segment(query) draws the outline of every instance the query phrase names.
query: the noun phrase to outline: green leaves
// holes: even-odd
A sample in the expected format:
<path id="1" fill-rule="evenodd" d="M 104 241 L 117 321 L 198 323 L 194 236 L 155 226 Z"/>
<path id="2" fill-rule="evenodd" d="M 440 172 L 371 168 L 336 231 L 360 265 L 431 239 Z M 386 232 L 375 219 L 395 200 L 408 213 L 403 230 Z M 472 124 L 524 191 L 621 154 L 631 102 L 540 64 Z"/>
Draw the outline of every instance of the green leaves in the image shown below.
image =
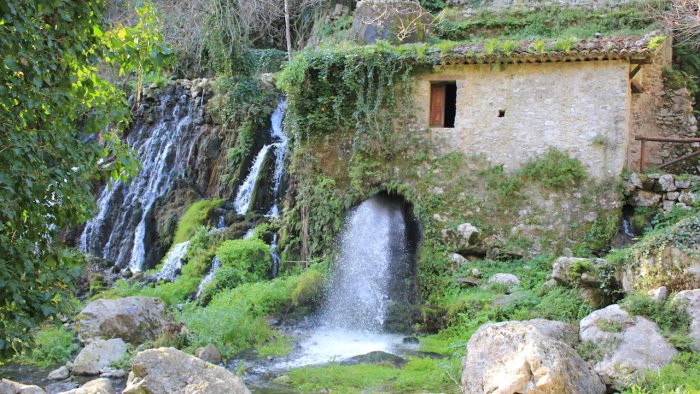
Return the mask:
<path id="1" fill-rule="evenodd" d="M 58 230 L 79 225 L 94 214 L 93 182 L 106 177 L 124 179 L 137 170 L 138 164 L 128 146 L 119 139 L 119 131 L 127 122 L 129 113 L 123 93 L 97 75 L 97 66 L 109 55 L 114 63 L 122 60 L 120 45 L 106 45 L 105 40 L 110 34 L 102 31 L 105 0 L 77 2 L 62 0 L 11 0 L 0 3 L 0 164 L 0 357 L 27 346 L 32 328 L 47 318 L 65 310 L 83 257 L 58 242 Z M 143 62 L 118 65 L 126 71 L 154 69 L 165 63 L 161 60 L 151 63 L 153 48 L 159 48 L 157 53 L 167 52 L 159 42 L 155 18 L 150 20 L 131 33 L 150 37 L 149 41 L 140 40 L 128 42 L 129 51 L 137 56 L 144 52 Z M 150 45 L 146 50 L 139 46 L 143 43 Z"/>

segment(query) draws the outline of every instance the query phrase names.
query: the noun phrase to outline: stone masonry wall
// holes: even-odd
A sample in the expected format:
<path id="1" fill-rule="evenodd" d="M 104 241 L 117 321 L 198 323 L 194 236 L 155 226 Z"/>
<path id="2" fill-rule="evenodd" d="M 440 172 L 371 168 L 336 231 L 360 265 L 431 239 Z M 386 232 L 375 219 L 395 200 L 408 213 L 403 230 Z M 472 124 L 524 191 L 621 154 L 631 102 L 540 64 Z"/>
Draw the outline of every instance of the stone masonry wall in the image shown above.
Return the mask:
<path id="1" fill-rule="evenodd" d="M 669 174 L 641 174 L 633 173 L 624 181 L 624 186 L 628 204 L 635 207 L 647 207 L 660 209 L 666 212 L 671 211 L 674 207 L 687 208 L 693 207 L 700 203 L 700 177 L 696 176 L 687 176 L 680 177 Z"/>
<path id="2" fill-rule="evenodd" d="M 431 81 L 457 81 L 457 112 L 454 128 L 429 128 L 431 137 L 443 152 L 460 151 L 468 155 L 483 155 L 494 163 L 502 163 L 507 170 L 515 170 L 529 159 L 544 154 L 551 146 L 567 153 L 584 162 L 593 178 L 601 179 L 619 175 L 625 165 L 629 131 L 630 90 L 628 84 L 629 63 L 619 61 L 534 64 L 469 65 L 444 67 L 433 73 L 419 76 L 414 87 L 415 122 L 413 126 L 416 130 L 428 129 Z M 505 116 L 499 118 L 499 110 L 505 111 Z"/>

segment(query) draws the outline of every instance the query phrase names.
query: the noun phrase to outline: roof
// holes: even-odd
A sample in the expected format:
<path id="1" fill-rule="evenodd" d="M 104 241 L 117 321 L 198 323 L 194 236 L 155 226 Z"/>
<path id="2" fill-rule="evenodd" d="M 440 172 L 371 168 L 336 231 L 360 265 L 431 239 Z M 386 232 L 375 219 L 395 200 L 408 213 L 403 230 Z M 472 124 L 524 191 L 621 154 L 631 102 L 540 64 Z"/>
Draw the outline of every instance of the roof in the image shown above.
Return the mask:
<path id="1" fill-rule="evenodd" d="M 579 62 L 588 61 L 625 60 L 634 63 L 649 63 L 665 37 L 663 33 L 653 32 L 641 37 L 619 37 L 574 41 L 572 39 L 560 41 L 537 41 L 513 43 L 497 43 L 493 41 L 486 44 L 469 44 L 456 47 L 451 51 L 442 56 L 442 65 L 469 64 L 515 63 Z"/>

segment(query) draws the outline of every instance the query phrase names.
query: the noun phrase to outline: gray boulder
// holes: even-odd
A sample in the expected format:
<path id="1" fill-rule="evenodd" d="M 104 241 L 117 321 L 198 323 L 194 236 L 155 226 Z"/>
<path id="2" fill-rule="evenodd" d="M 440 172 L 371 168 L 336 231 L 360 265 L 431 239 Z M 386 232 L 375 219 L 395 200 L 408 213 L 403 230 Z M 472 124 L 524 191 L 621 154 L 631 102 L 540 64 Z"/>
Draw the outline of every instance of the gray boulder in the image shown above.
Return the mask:
<path id="1" fill-rule="evenodd" d="M 33 385 L 27 385 L 6 379 L 2 379 L 0 382 L 0 394 L 47 394 L 44 390 L 37 386 Z"/>
<path id="2" fill-rule="evenodd" d="M 700 289 L 693 290 L 687 290 L 677 293 L 673 300 L 675 302 L 679 302 L 683 304 L 691 320 L 689 336 L 693 341 L 692 349 L 696 352 L 700 352 Z"/>
<path id="3" fill-rule="evenodd" d="M 94 338 L 121 338 L 127 342 L 134 344 L 140 344 L 146 341 L 155 339 L 162 329 L 170 320 L 166 312 L 166 307 L 164 303 L 156 298 L 139 296 L 114 299 L 99 299 L 92 302 L 83 309 L 78 316 L 79 321 L 76 325 L 80 341 L 87 342 Z"/>
<path id="4" fill-rule="evenodd" d="M 558 284 L 579 290 L 579 295 L 590 303 L 595 306 L 601 306 L 609 304 L 611 302 L 609 294 L 614 290 L 621 288 L 621 280 L 618 273 L 608 269 L 610 263 L 604 259 L 592 258 L 560 257 L 553 262 L 551 278 Z"/>
<path id="5" fill-rule="evenodd" d="M 162 394 L 177 393 L 200 394 L 249 394 L 250 392 L 239 378 L 224 368 L 211 364 L 173 348 L 160 348 L 143 351 L 137 354 L 134 359 L 132 369 L 123 394 Z"/>
<path id="6" fill-rule="evenodd" d="M 125 342 L 118 338 L 107 340 L 96 340 L 88 344 L 83 348 L 70 366 L 71 372 L 75 375 L 96 375 L 100 374 L 102 369 L 104 369 L 114 362 L 123 357 L 127 350 L 127 346 Z"/>
<path id="7" fill-rule="evenodd" d="M 117 394 L 110 380 L 106 378 L 100 378 L 88 382 L 79 388 L 59 393 L 60 394 Z"/>
<path id="8" fill-rule="evenodd" d="M 204 361 L 214 364 L 218 364 L 222 362 L 222 358 L 221 354 L 217 348 L 213 344 L 209 343 L 207 346 L 199 348 L 194 352 L 196 356 Z"/>
<path id="9" fill-rule="evenodd" d="M 632 206 L 643 207 L 655 207 L 661 202 L 662 196 L 656 193 L 643 190 L 636 190 L 629 195 L 628 201 Z"/>
<path id="10" fill-rule="evenodd" d="M 61 367 L 57 369 L 52 371 L 48 374 L 47 379 L 52 380 L 63 380 L 68 378 L 70 374 L 70 372 L 66 366 L 61 366 Z"/>
<path id="11" fill-rule="evenodd" d="M 590 342 L 603 356 L 602 360 L 598 361 L 594 367 L 605 383 L 615 389 L 620 390 L 642 377 L 645 371 L 656 370 L 672 362 L 672 358 L 679 352 L 667 342 L 660 332 L 658 325 L 643 317 L 633 317 L 618 305 L 614 304 L 602 309 L 595 311 L 580 321 L 580 338 L 583 343 Z"/>
<path id="12" fill-rule="evenodd" d="M 508 291 L 510 292 L 514 286 L 520 285 L 520 282 L 516 275 L 505 273 L 498 273 L 491 276 L 488 280 L 488 285 L 502 285 L 506 286 Z"/>
<path id="13" fill-rule="evenodd" d="M 516 321 L 488 324 L 482 326 L 470 339 L 467 346 L 467 355 L 462 362 L 462 392 L 466 394 L 498 393 L 503 394 L 526 393 L 587 393 L 592 394 L 605 393 L 606 388 L 600 378 L 566 341 L 571 327 L 563 323 L 537 319 L 529 321 Z"/>
<path id="14" fill-rule="evenodd" d="M 658 180 L 655 188 L 657 191 L 668 192 L 672 192 L 677 190 L 675 180 L 673 175 L 669 174 L 663 174 Z"/>

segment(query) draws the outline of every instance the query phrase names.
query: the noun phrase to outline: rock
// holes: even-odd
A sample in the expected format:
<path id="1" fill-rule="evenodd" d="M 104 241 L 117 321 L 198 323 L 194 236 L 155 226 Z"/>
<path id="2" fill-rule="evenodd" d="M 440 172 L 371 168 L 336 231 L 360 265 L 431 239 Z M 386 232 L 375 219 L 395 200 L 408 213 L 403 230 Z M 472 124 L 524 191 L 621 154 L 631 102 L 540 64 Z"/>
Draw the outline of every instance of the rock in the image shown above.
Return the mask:
<path id="1" fill-rule="evenodd" d="M 618 305 L 614 304 L 602 309 L 595 311 L 580 321 L 580 336 L 582 342 L 591 342 L 603 355 L 603 359 L 595 364 L 594 369 L 603 379 L 606 384 L 617 390 L 621 390 L 626 386 L 643 376 L 644 372 L 650 370 L 657 370 L 661 367 L 671 363 L 673 357 L 679 352 L 661 335 L 658 325 L 642 317 L 632 317 Z"/>
<path id="2" fill-rule="evenodd" d="M 691 347 L 696 352 L 700 352 L 700 289 L 693 290 L 687 290 L 677 293 L 673 300 L 675 302 L 682 302 L 691 320 L 689 336 L 693 343 Z"/>
<path id="3" fill-rule="evenodd" d="M 461 287 L 469 287 L 476 286 L 480 285 L 481 281 L 480 279 L 476 278 L 457 278 L 456 281 Z"/>
<path id="4" fill-rule="evenodd" d="M 675 205 L 675 203 L 674 201 L 664 200 L 662 203 L 662 209 L 664 212 L 668 212 L 672 211 Z"/>
<path id="5" fill-rule="evenodd" d="M 48 375 L 47 379 L 52 380 L 62 380 L 66 379 L 70 376 L 70 372 L 66 366 L 63 366 L 59 368 L 50 372 Z"/>
<path id="6" fill-rule="evenodd" d="M 628 178 L 628 182 L 637 189 L 642 189 L 643 187 L 642 181 L 638 173 L 631 173 L 629 177 Z"/>
<path id="7" fill-rule="evenodd" d="M 455 253 L 449 254 L 449 258 L 452 263 L 452 267 L 453 271 L 457 271 L 461 267 L 467 263 L 467 259 L 459 254 Z"/>
<path id="8" fill-rule="evenodd" d="M 159 348 L 144 351 L 137 354 L 133 361 L 132 371 L 129 375 L 126 387 L 122 394 L 166 394 L 170 393 L 231 394 L 250 394 L 241 379 L 222 367 L 211 364 L 173 348 Z"/>
<path id="9" fill-rule="evenodd" d="M 64 381 L 52 383 L 44 386 L 44 390 L 50 394 L 54 394 L 63 393 L 80 387 L 79 384 L 71 380 L 64 380 Z"/>
<path id="10" fill-rule="evenodd" d="M 374 351 L 372 352 L 352 357 L 339 363 L 342 365 L 371 364 L 390 364 L 395 367 L 399 368 L 406 364 L 408 360 L 402 357 L 389 353 L 381 351 Z"/>
<path id="11" fill-rule="evenodd" d="M 694 192 L 690 192 L 690 191 L 685 190 L 680 193 L 680 194 L 678 198 L 678 201 L 686 205 L 690 206 L 694 206 L 698 200 L 697 196 Z"/>
<path id="12" fill-rule="evenodd" d="M 352 26 L 349 33 L 350 38 L 358 42 L 371 44 L 379 40 L 385 40 L 395 43 L 411 43 L 424 41 L 428 33 L 428 29 L 433 20 L 428 12 L 424 11 L 418 2 L 409 0 L 396 0 L 390 1 L 376 0 L 374 1 L 361 1 L 357 3 Z"/>
<path id="13" fill-rule="evenodd" d="M 162 329 L 170 320 L 166 313 L 166 307 L 163 302 L 155 298 L 138 296 L 113 299 L 99 299 L 92 302 L 83 309 L 78 316 L 79 321 L 76 325 L 79 338 L 83 343 L 95 338 L 121 338 L 127 342 L 134 344 L 140 344 L 146 341 L 155 339 Z"/>
<path id="14" fill-rule="evenodd" d="M 672 192 L 677 190 L 675 183 L 674 175 L 668 174 L 663 174 L 658 180 L 655 188 L 657 191 L 668 192 Z"/>
<path id="15" fill-rule="evenodd" d="M 682 180 L 676 179 L 675 181 L 675 185 L 677 189 L 688 189 L 691 185 L 691 180 L 687 179 L 686 180 Z"/>
<path id="16" fill-rule="evenodd" d="M 196 356 L 204 361 L 214 364 L 220 364 L 222 361 L 222 357 L 219 351 L 213 344 L 209 343 L 206 347 L 198 348 L 195 352 Z"/>
<path id="17" fill-rule="evenodd" d="M 628 201 L 632 206 L 641 207 L 654 207 L 658 205 L 662 198 L 662 196 L 656 193 L 643 190 L 637 190 L 630 194 Z"/>
<path id="18" fill-rule="evenodd" d="M 665 198 L 666 200 L 675 201 L 679 198 L 680 194 L 679 192 L 669 192 L 665 194 Z"/>
<path id="19" fill-rule="evenodd" d="M 656 289 L 652 290 L 651 289 L 648 293 L 651 299 L 656 302 L 661 302 L 665 301 L 668 295 L 668 290 L 666 286 L 662 286 Z"/>
<path id="20" fill-rule="evenodd" d="M 0 394 L 47 394 L 44 390 L 37 386 L 33 385 L 27 385 L 6 379 L 2 379 L 0 382 Z"/>
<path id="21" fill-rule="evenodd" d="M 579 295 L 590 303 L 595 306 L 602 306 L 611 303 L 610 294 L 615 290 L 621 287 L 621 280 L 616 272 L 611 273 L 607 268 L 611 266 L 607 260 L 596 258 L 588 258 L 560 257 L 553 262 L 551 278 L 559 284 L 572 288 L 579 289 Z"/>
<path id="22" fill-rule="evenodd" d="M 470 270 L 470 274 L 475 278 L 480 278 L 482 274 L 480 270 L 476 268 L 474 268 Z"/>
<path id="23" fill-rule="evenodd" d="M 127 377 L 128 373 L 124 370 L 118 369 L 105 368 L 107 369 L 102 369 L 100 372 L 100 377 L 105 378 L 110 378 L 121 379 Z"/>
<path id="24" fill-rule="evenodd" d="M 402 343 L 407 344 L 419 344 L 420 342 L 417 337 L 410 336 L 409 337 L 405 337 L 402 339 Z"/>
<path id="25" fill-rule="evenodd" d="M 454 228 L 443 229 L 441 233 L 444 241 L 452 246 L 461 254 L 483 253 L 484 249 L 480 241 L 480 231 L 474 226 L 469 223 L 463 223 Z"/>
<path id="26" fill-rule="evenodd" d="M 500 284 L 510 286 L 510 287 L 520 285 L 520 281 L 515 275 L 506 273 L 498 273 L 491 276 L 488 280 L 488 284 Z"/>
<path id="27" fill-rule="evenodd" d="M 112 385 L 111 381 L 106 378 L 100 378 L 95 380 L 89 381 L 79 388 L 64 392 L 58 394 L 116 394 L 116 392 Z"/>
<path id="28" fill-rule="evenodd" d="M 534 321 L 517 321 L 487 324 L 482 326 L 470 339 L 467 346 L 467 354 L 462 363 L 462 393 L 468 394 L 497 393 L 503 394 L 526 393 L 605 393 L 606 389 L 600 378 L 569 344 L 562 340 L 566 336 L 567 324 L 538 319 Z"/>
<path id="29" fill-rule="evenodd" d="M 101 370 L 123 357 L 127 350 L 126 342 L 118 338 L 107 340 L 96 340 L 88 344 L 83 348 L 70 366 L 71 372 L 75 375 L 98 375 Z"/>

